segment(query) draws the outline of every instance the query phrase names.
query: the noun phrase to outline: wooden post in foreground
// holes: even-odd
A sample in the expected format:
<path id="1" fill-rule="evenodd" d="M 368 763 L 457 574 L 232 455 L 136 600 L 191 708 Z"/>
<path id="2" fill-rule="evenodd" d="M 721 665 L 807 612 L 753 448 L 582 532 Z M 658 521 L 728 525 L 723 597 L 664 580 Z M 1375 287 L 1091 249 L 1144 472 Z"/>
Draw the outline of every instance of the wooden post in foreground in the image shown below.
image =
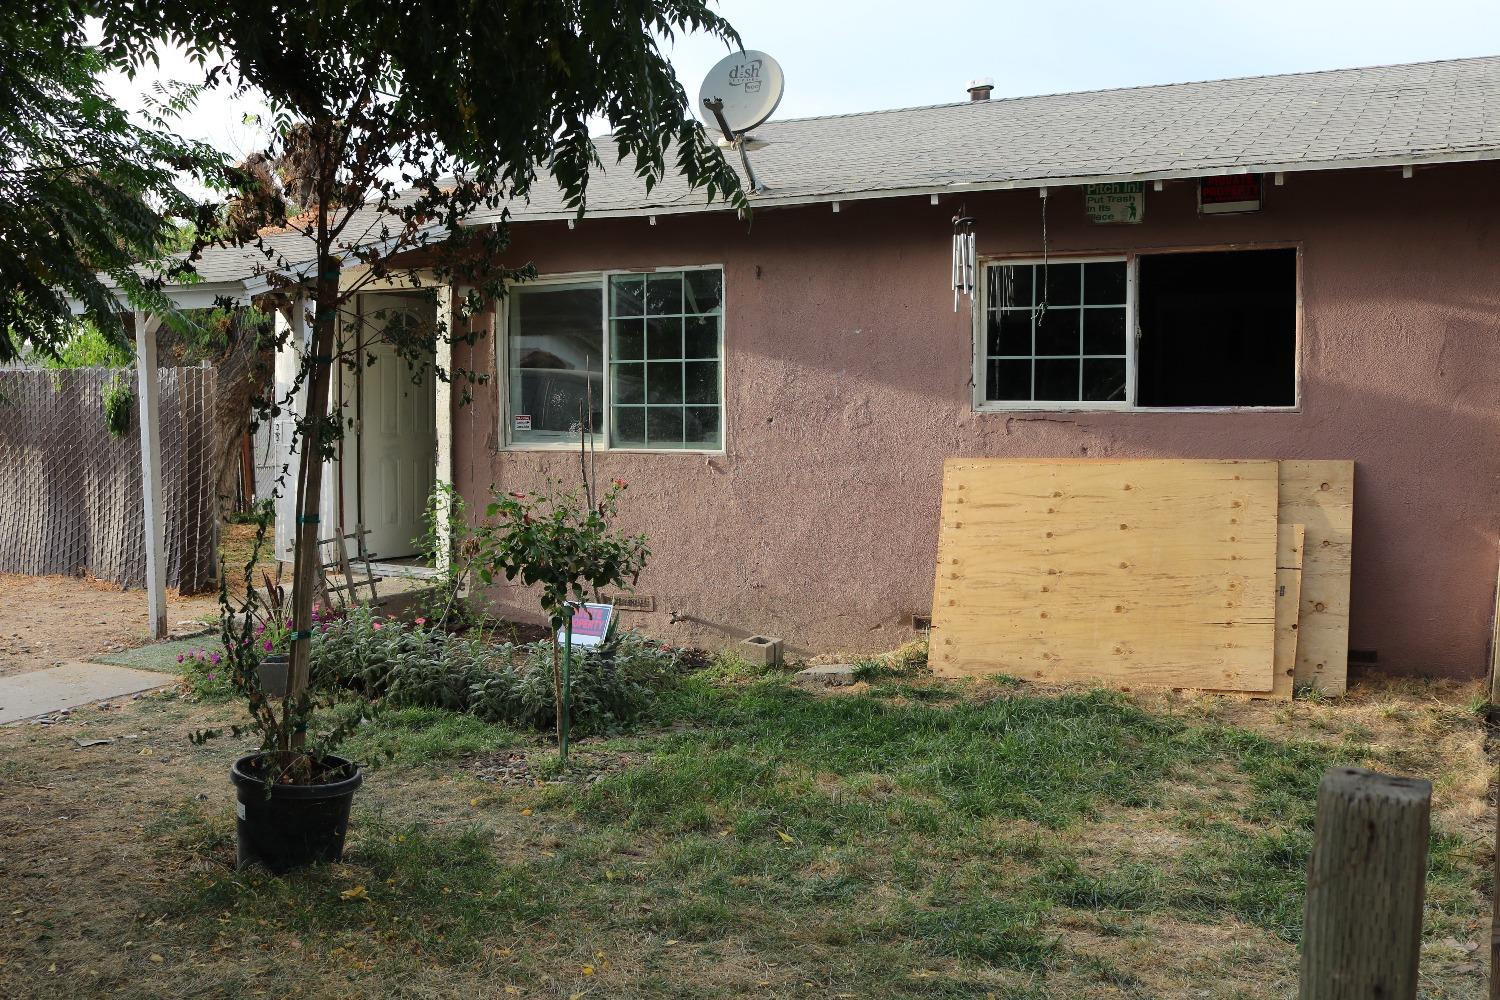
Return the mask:
<path id="1" fill-rule="evenodd" d="M 1496 881 L 1492 889 L 1492 921 L 1490 941 L 1489 996 L 1494 1000 L 1500 1000 L 1500 970 L 1500 941 L 1500 815 L 1496 815 L 1495 852 L 1492 864 L 1492 871 Z"/>
<path id="2" fill-rule="evenodd" d="M 1394 777 L 1354 768 L 1337 768 L 1326 772 L 1319 785 L 1314 845 L 1309 865 L 1299 997 L 1303 1000 L 1416 1000 L 1428 848 L 1431 783 L 1425 780 Z"/>
<path id="3" fill-rule="evenodd" d="M 135 317 L 137 395 L 141 444 L 141 469 L 146 566 L 146 585 L 151 633 L 154 638 L 165 639 L 167 635 L 165 596 L 166 559 L 160 447 L 159 394 L 157 364 L 156 333 L 161 321 L 142 310 L 136 310 Z"/>

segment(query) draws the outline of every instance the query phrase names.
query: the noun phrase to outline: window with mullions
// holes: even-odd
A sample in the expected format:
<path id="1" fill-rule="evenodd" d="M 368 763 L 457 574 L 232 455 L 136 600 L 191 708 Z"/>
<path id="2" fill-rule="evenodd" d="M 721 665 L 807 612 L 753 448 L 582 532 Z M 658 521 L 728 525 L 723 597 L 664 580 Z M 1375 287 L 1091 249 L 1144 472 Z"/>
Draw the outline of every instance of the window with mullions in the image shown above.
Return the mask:
<path id="1" fill-rule="evenodd" d="M 720 378 L 722 327 L 722 272 L 716 269 L 613 275 L 609 279 L 610 394 L 610 447 L 623 448 L 719 449 L 722 441 Z"/>
<path id="2" fill-rule="evenodd" d="M 1042 403 L 1123 403 L 1127 397 L 1127 263 L 1123 259 L 1101 261 L 997 264 L 987 267 L 984 370 L 984 398 L 991 402 Z"/>

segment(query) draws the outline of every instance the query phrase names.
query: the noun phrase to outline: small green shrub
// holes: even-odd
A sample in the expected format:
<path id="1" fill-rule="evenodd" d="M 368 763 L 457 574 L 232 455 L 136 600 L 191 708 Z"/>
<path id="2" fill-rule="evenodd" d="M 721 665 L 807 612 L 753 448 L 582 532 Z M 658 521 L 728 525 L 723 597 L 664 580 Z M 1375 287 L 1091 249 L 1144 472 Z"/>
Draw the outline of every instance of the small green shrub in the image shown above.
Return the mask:
<path id="1" fill-rule="evenodd" d="M 608 645 L 595 649 L 575 650 L 570 689 L 569 713 L 582 731 L 609 732 L 633 720 L 651 703 L 654 689 L 678 673 L 678 655 L 634 633 L 624 632 Z M 521 665 L 486 672 L 474 688 L 471 709 L 478 717 L 541 729 L 549 728 L 556 715 L 555 688 L 551 682 L 551 644 L 543 642 L 520 647 Z"/>
<path id="2" fill-rule="evenodd" d="M 322 690 L 351 690 L 394 706 L 428 708 L 470 713 L 483 720 L 543 729 L 550 728 L 556 714 L 550 641 L 527 644 L 495 643 L 482 636 L 456 636 L 431 627 L 421 617 L 413 623 L 380 617 L 365 606 L 321 623 L 312 641 L 313 684 Z M 654 691 L 682 672 L 682 654 L 626 630 L 602 647 L 575 649 L 569 709 L 582 730 L 597 732 L 612 731 L 634 719 L 651 703 Z"/>
<path id="3" fill-rule="evenodd" d="M 131 416 L 135 403 L 135 395 L 128 380 L 124 374 L 117 373 L 104 388 L 101 397 L 101 404 L 105 425 L 112 437 L 123 438 L 131 429 Z"/>
<path id="4" fill-rule="evenodd" d="M 232 524 L 274 524 L 275 516 L 275 501 L 269 497 L 255 502 L 247 511 L 235 511 L 226 515 L 225 520 Z"/>

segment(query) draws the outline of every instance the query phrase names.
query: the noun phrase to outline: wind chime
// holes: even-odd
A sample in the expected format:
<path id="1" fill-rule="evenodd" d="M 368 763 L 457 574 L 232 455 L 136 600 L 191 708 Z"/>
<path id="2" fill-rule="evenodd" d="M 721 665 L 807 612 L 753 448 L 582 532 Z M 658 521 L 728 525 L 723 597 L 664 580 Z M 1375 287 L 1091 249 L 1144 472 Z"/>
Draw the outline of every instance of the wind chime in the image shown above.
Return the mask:
<path id="1" fill-rule="evenodd" d="M 966 214 L 966 206 L 961 206 L 959 215 L 953 217 L 952 269 L 952 283 L 954 294 L 954 311 L 958 312 L 960 297 L 968 297 L 972 303 L 977 271 L 974 219 Z"/>

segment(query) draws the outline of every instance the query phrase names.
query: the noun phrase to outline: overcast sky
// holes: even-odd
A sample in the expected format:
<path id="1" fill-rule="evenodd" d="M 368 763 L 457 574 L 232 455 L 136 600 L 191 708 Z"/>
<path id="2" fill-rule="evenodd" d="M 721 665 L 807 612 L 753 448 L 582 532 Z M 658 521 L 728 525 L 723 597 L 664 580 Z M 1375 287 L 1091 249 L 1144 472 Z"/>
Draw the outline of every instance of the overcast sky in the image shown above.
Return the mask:
<path id="1" fill-rule="evenodd" d="M 860 4 L 793 0 L 721 0 L 720 11 L 741 31 L 746 47 L 768 51 L 782 64 L 787 83 L 778 119 L 965 100 L 964 84 L 973 77 L 992 76 L 997 97 L 1500 54 L 1500 3 L 1495 0 L 1196 0 L 1135 0 L 1131 2 L 976 2 L 972 0 L 869 0 Z M 256 146 L 256 130 L 240 123 L 246 108 L 211 98 L 182 126 L 184 131 L 240 156 Z M 725 53 L 722 44 L 691 37 L 677 40 L 669 51 L 689 97 L 695 99 L 703 74 Z M 150 81 L 119 78 L 109 86 L 130 107 Z M 164 76 L 185 80 L 191 72 L 180 60 L 166 59 Z"/>

